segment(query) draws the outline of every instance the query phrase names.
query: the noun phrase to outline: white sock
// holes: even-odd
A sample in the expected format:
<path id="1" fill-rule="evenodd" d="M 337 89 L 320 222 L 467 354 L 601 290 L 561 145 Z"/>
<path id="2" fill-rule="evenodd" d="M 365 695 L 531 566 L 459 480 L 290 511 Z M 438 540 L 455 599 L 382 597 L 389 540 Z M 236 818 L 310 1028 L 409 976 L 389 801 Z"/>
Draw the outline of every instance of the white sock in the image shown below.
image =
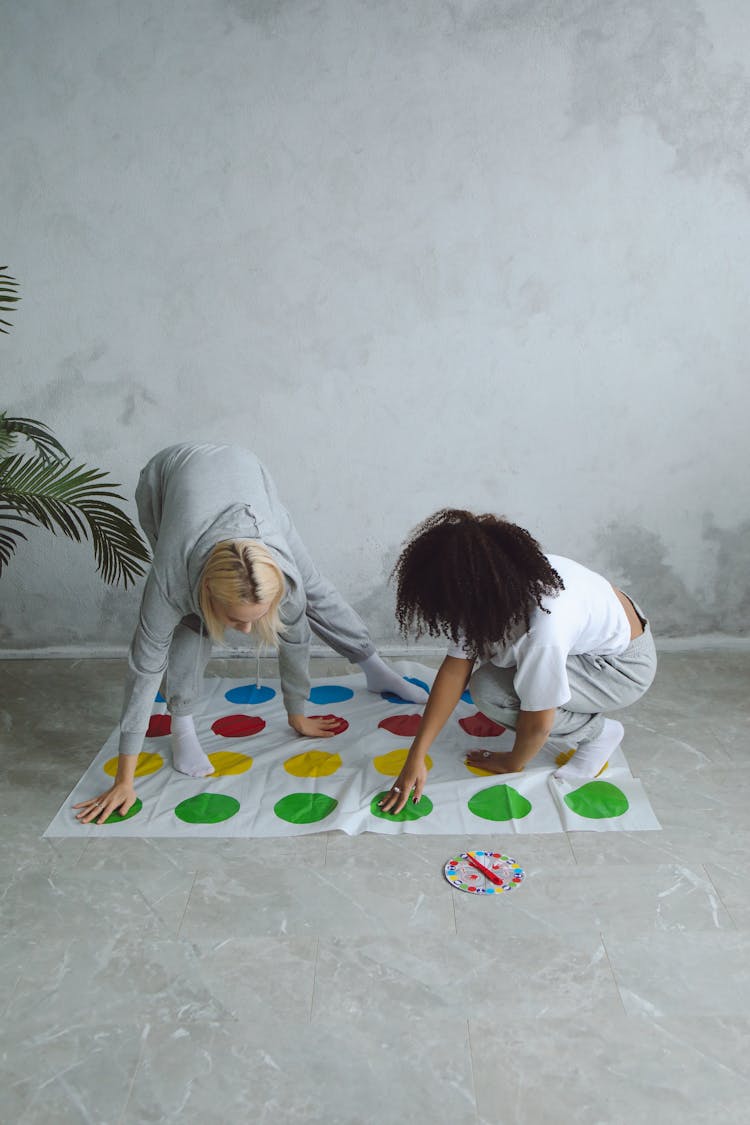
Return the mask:
<path id="1" fill-rule="evenodd" d="M 426 704 L 428 697 L 428 693 L 418 686 L 411 683 L 386 665 L 377 652 L 358 663 L 365 675 L 368 689 L 374 692 L 393 692 L 403 699 L 418 704 Z"/>
<path id="2" fill-rule="evenodd" d="M 597 738 L 579 745 L 570 761 L 555 772 L 555 778 L 565 781 L 576 781 L 595 778 L 605 766 L 610 756 L 621 743 L 624 735 L 624 726 L 616 720 L 604 719 L 604 729 Z"/>
<path id="3" fill-rule="evenodd" d="M 176 770 L 192 777 L 203 777 L 213 773 L 214 769 L 210 761 L 201 746 L 196 733 L 192 715 L 187 715 L 172 716 L 171 725 L 171 740 L 173 760 L 173 765 Z"/>

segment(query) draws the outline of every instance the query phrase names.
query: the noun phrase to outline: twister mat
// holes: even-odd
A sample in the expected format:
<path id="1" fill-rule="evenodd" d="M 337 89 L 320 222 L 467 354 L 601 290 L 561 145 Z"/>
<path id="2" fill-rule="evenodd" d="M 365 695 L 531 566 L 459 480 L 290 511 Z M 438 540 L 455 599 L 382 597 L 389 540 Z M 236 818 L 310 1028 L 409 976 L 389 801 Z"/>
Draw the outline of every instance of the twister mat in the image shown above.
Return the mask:
<path id="1" fill-rule="evenodd" d="M 48 837 L 99 836 L 174 837 L 261 837 L 290 836 L 337 828 L 351 835 L 366 832 L 469 835 L 656 829 L 660 827 L 640 782 L 631 775 L 621 748 L 617 750 L 599 779 L 575 785 L 558 782 L 551 776 L 562 749 L 546 747 L 522 773 L 497 776 L 464 763 L 464 754 L 473 749 L 510 750 L 514 736 L 479 712 L 466 692 L 427 757 L 429 778 L 421 800 L 395 816 L 382 812 L 377 805 L 400 772 L 423 710 L 390 694 L 380 696 L 366 690 L 363 674 L 313 680 L 307 713 L 338 716 L 339 732 L 330 739 L 302 739 L 288 728 L 278 680 L 266 680 L 260 686 L 240 680 L 206 679 L 204 698 L 194 717 L 198 736 L 216 771 L 207 778 L 192 779 L 172 769 L 169 714 L 158 696 L 136 774 L 137 802 L 124 819 L 116 814 L 102 825 L 78 823 L 71 805 L 104 792 L 115 775 L 118 734 L 114 731 L 44 833 Z M 411 662 L 392 662 L 398 673 L 429 688 L 436 671 Z"/>

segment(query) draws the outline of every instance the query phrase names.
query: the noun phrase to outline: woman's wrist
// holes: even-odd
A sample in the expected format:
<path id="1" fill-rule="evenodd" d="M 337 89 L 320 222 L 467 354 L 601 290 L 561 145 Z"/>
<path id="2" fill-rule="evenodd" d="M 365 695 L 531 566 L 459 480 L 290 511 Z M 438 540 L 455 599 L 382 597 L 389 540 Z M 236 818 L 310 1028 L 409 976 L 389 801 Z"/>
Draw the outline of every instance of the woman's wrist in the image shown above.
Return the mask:
<path id="1" fill-rule="evenodd" d="M 543 747 L 547 739 L 542 735 L 536 738 L 525 737 L 521 739 L 517 738 L 516 739 L 513 747 L 508 755 L 507 764 L 514 767 L 515 770 L 519 772 L 530 762 Z"/>
<path id="2" fill-rule="evenodd" d="M 134 778 L 139 758 L 139 754 L 131 755 L 126 755 L 120 754 L 115 779 L 115 784 L 122 784 L 132 786 L 134 782 Z"/>

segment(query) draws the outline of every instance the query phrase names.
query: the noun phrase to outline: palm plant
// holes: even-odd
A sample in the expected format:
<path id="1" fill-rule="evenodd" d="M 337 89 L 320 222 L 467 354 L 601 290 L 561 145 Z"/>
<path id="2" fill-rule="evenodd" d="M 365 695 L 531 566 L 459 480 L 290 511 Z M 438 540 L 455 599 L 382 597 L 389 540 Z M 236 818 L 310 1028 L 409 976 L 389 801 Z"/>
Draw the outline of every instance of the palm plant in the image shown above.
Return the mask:
<path id="1" fill-rule="evenodd" d="M 20 543 L 27 538 L 22 529 L 23 525 L 41 526 L 54 534 L 59 532 L 78 542 L 91 538 L 98 569 L 106 582 L 122 582 L 125 587 L 144 571 L 143 565 L 149 558 L 146 547 L 136 527 L 125 513 L 111 501 L 121 501 L 125 498 L 113 490 L 120 487 L 116 482 L 108 481 L 106 471 L 73 465 L 70 455 L 45 424 L 31 418 L 11 417 L 0 411 L 0 576 Z M 10 314 L 19 299 L 17 281 L 7 274 L 7 266 L 0 268 L 0 314 Z M 15 452 L 19 439 L 32 447 L 31 452 Z M 6 333 L 11 323 L 0 317 L 0 332 Z"/>

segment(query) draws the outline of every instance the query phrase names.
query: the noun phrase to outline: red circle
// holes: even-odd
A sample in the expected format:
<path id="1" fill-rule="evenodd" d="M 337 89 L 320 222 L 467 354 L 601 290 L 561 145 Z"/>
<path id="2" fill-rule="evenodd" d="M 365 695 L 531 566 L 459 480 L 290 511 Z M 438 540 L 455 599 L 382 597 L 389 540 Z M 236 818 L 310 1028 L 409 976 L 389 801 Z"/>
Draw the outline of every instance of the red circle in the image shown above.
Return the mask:
<path id="1" fill-rule="evenodd" d="M 263 730 L 266 724 L 261 718 L 242 714 L 234 714 L 220 718 L 212 724 L 211 729 L 215 734 L 225 737 L 247 737 L 258 733 Z"/>
<path id="2" fill-rule="evenodd" d="M 333 714 L 329 714 L 325 715 L 311 715 L 309 718 L 335 719 L 337 724 L 332 733 L 336 735 L 343 733 L 349 728 L 349 723 L 341 717 Z"/>
<path id="3" fill-rule="evenodd" d="M 171 715 L 167 713 L 165 714 L 155 714 L 150 717 L 149 724 L 145 737 L 151 738 L 164 736 L 171 734 Z"/>
<path id="4" fill-rule="evenodd" d="M 494 737 L 502 735 L 505 731 L 505 727 L 491 720 L 481 712 L 477 712 L 475 715 L 460 719 L 459 724 L 464 731 L 468 734 L 477 737 Z"/>
<path id="5" fill-rule="evenodd" d="M 417 734 L 422 718 L 421 714 L 410 714 L 406 715 L 399 715 L 389 716 L 380 721 L 378 726 L 399 737 L 413 737 Z"/>

